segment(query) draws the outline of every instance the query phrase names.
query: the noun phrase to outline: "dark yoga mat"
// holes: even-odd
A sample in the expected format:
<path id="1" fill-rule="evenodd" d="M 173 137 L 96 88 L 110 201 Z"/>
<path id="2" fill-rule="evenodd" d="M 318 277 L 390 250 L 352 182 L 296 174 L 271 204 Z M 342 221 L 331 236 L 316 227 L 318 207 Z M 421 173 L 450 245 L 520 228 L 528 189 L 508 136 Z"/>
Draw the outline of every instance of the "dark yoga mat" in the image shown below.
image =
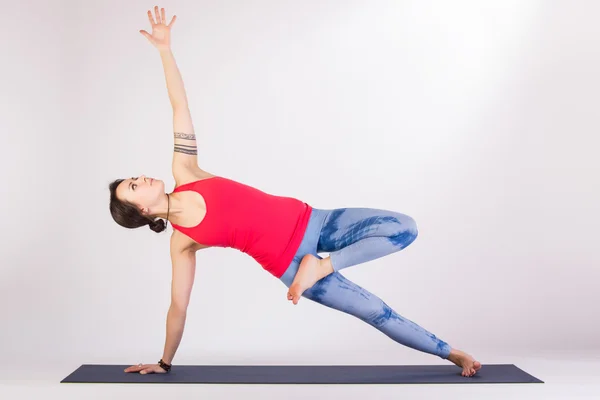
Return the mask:
<path id="1" fill-rule="evenodd" d="M 84 364 L 64 379 L 60 383 L 168 383 L 257 384 L 425 384 L 440 383 L 444 384 L 465 383 L 545 383 L 511 364 L 486 364 L 472 377 L 460 376 L 462 369 L 454 365 L 366 365 L 344 366 L 258 366 L 206 365 L 193 366 L 187 365 L 175 365 L 168 374 L 152 374 L 126 373 L 122 371 L 130 365 L 94 365 Z"/>

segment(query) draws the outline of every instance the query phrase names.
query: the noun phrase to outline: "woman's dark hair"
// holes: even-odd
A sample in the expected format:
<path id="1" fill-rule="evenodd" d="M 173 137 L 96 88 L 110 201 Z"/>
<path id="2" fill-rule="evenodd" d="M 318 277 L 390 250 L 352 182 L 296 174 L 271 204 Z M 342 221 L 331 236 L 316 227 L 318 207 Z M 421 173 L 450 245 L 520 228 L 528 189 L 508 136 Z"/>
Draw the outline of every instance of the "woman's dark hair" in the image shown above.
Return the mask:
<path id="1" fill-rule="evenodd" d="M 110 196 L 110 211 L 113 218 L 119 225 L 128 228 L 137 228 L 145 225 L 149 225 L 150 229 L 158 233 L 166 229 L 166 225 L 163 219 L 159 218 L 155 219 L 142 215 L 138 208 L 134 205 L 126 201 L 122 201 L 117 197 L 116 192 L 117 186 L 125 179 L 117 179 L 109 184 Z"/>

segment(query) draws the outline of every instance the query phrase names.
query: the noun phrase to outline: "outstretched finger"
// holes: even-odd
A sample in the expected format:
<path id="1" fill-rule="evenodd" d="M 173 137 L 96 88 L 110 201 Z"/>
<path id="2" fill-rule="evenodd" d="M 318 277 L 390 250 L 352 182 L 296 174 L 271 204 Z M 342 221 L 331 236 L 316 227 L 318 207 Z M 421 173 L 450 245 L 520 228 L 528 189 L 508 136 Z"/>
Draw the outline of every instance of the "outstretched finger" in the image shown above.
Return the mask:
<path id="1" fill-rule="evenodd" d="M 135 365 L 133 366 L 131 366 L 125 369 L 124 372 L 135 372 L 139 371 L 139 370 L 144 368 L 143 366 Z"/>
<path id="2" fill-rule="evenodd" d="M 153 18 L 152 14 L 150 10 L 148 10 L 147 15 L 148 13 L 148 18 L 151 24 L 151 26 L 154 26 L 156 24 Z"/>
<path id="3" fill-rule="evenodd" d="M 160 17 L 159 12 L 158 6 L 155 6 L 154 10 L 157 23 L 157 24 L 161 24 L 162 22 Z"/>
<path id="4" fill-rule="evenodd" d="M 148 32 L 144 30 L 140 30 L 139 32 L 144 36 L 153 44 L 154 44 L 154 41 L 152 37 Z"/>
<path id="5" fill-rule="evenodd" d="M 165 9 L 163 8 L 161 8 L 161 20 L 163 24 L 166 24 L 166 20 Z"/>
<path id="6" fill-rule="evenodd" d="M 176 20 L 176 16 L 175 14 L 172 18 L 172 19 L 168 25 L 168 27 L 171 27 L 175 21 Z"/>

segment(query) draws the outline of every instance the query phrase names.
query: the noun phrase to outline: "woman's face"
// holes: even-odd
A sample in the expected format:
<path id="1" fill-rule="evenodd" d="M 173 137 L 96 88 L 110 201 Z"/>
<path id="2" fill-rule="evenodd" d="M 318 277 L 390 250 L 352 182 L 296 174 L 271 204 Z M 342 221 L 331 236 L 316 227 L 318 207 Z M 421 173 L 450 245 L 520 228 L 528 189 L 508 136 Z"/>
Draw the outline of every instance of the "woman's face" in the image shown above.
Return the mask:
<path id="1" fill-rule="evenodd" d="M 164 182 L 158 179 L 149 178 L 143 175 L 126 179 L 119 184 L 116 191 L 117 197 L 122 200 L 132 203 L 139 207 L 143 214 L 148 214 L 148 209 L 158 204 L 161 196 L 165 193 L 164 186 Z"/>

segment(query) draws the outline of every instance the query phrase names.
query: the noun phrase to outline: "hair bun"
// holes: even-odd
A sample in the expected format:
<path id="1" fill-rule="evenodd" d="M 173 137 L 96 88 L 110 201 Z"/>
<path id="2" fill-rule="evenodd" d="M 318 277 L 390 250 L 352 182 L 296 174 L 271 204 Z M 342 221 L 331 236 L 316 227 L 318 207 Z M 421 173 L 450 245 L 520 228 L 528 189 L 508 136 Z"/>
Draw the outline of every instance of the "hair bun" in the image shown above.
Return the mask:
<path id="1" fill-rule="evenodd" d="M 164 221 L 163 220 L 159 218 L 149 223 L 149 226 L 152 231 L 159 233 L 165 230 L 166 229 L 166 225 Z"/>

